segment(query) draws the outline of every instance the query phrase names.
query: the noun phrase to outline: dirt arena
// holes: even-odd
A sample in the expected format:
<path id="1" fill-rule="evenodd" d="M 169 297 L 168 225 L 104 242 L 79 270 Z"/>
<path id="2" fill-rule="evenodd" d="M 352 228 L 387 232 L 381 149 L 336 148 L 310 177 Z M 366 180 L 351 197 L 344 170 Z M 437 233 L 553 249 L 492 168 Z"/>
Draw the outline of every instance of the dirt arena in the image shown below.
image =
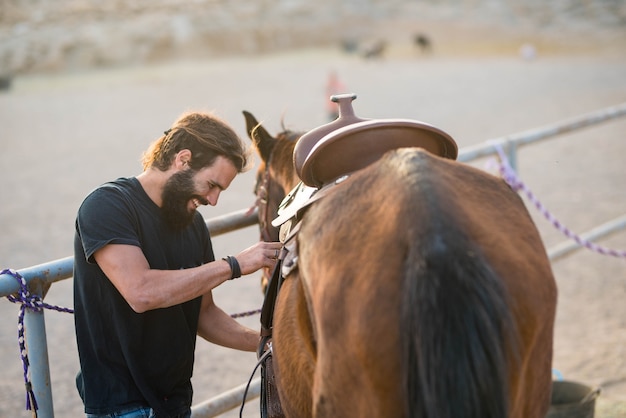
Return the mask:
<path id="1" fill-rule="evenodd" d="M 0 120 L 3 156 L 0 258 L 0 268 L 22 268 L 71 255 L 75 211 L 88 191 L 107 180 L 140 173 L 140 153 L 185 110 L 212 110 L 227 120 L 245 137 L 243 109 L 253 112 L 272 133 L 281 129 L 281 122 L 294 129 L 310 129 L 325 122 L 325 81 L 330 71 L 335 70 L 348 90 L 359 95 L 354 105 L 357 115 L 368 118 L 396 117 L 418 119 L 448 131 L 464 147 L 626 102 L 626 48 L 589 48 L 579 53 L 545 53 L 540 47 L 534 60 L 523 60 L 518 53 L 519 44 L 510 44 L 493 54 L 487 52 L 418 54 L 407 45 L 394 45 L 384 59 L 367 60 L 332 49 L 307 50 L 262 56 L 224 58 L 216 61 L 180 62 L 165 65 L 59 75 L 35 75 L 16 79 L 10 91 L 0 92 Z M 582 250 L 552 264 L 560 287 L 553 366 L 567 379 L 603 389 L 596 406 L 596 418 L 626 417 L 626 261 Z M 565 225 L 579 233 L 624 214 L 626 206 L 626 137 L 626 117 L 521 150 L 519 169 L 521 178 Z M 55 412 L 56 417 L 80 417 L 82 405 L 73 384 L 78 365 L 71 314 L 45 312 Z M 194 382 L 196 404 L 247 381 L 256 361 L 254 354 L 233 352 L 198 341 Z M 17 306 L 0 300 L 0 357 L 4 363 L 0 386 L 0 417 L 31 417 L 24 409 L 24 387 L 17 341 Z M 222 286 L 215 291 L 217 302 L 229 313 L 258 309 L 263 301 L 256 274 Z M 216 207 L 202 209 L 207 219 L 252 205 L 253 172 L 238 177 Z M 234 254 L 259 238 L 256 227 L 214 239 L 217 256 Z M 72 307 L 72 282 L 67 280 L 54 285 L 45 300 L 51 304 Z M 548 248 L 565 240 L 533 207 L 529 207 Z M 626 250 L 626 231 L 599 241 L 603 246 Z M 245 417 L 259 416 L 256 399 L 246 408 Z M 258 315 L 241 321 L 258 329 Z M 223 416 L 238 416 L 234 410 Z M 474 163 L 483 168 L 485 160 Z"/>

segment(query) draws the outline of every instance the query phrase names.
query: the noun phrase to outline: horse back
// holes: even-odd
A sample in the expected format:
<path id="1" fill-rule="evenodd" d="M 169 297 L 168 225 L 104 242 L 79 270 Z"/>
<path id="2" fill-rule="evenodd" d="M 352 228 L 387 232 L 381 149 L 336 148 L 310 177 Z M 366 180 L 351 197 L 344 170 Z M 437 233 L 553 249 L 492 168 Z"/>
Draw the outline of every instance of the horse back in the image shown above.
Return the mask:
<path id="1" fill-rule="evenodd" d="M 420 149 L 392 150 L 374 164 L 352 175 L 343 188 L 316 203 L 305 216 L 298 238 L 300 282 L 306 297 L 317 362 L 312 380 L 315 416 L 508 417 L 543 417 L 549 405 L 551 378 L 552 336 L 556 299 L 555 281 L 539 235 L 521 199 L 502 180 L 464 164 L 436 157 Z"/>

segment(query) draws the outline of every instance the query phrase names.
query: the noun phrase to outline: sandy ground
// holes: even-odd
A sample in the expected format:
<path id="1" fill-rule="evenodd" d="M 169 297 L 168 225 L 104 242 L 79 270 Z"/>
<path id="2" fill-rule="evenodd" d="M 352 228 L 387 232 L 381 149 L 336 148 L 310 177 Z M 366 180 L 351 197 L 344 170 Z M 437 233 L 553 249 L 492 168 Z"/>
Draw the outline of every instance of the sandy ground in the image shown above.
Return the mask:
<path id="1" fill-rule="evenodd" d="M 0 209 L 0 267 L 22 268 L 71 255 L 75 211 L 84 196 L 94 187 L 116 177 L 140 173 L 139 154 L 182 112 L 189 109 L 214 110 L 245 136 L 242 109 L 252 111 L 272 133 L 280 129 L 281 120 L 294 129 L 309 129 L 325 122 L 324 86 L 328 72 L 335 69 L 349 90 L 359 94 L 354 109 L 362 117 L 397 117 L 423 120 L 448 131 L 463 147 L 626 102 L 626 53 L 588 53 L 576 55 L 539 55 L 534 61 L 523 61 L 514 49 L 496 56 L 391 54 L 384 60 L 367 61 L 332 50 L 312 50 L 252 58 L 229 58 L 216 61 L 184 62 L 156 67 L 87 72 L 68 75 L 24 77 L 15 81 L 12 91 L 0 93 L 0 118 L 3 167 L 0 183 L 3 199 Z M 626 261 L 583 250 L 552 264 L 560 289 L 553 365 L 568 379 L 604 388 L 596 407 L 596 418 L 626 416 Z M 626 167 L 622 159 L 626 152 L 626 118 L 521 150 L 520 175 L 548 208 L 576 233 L 623 215 L 626 204 Z M 46 319 L 55 413 L 59 417 L 80 417 L 83 409 L 73 384 L 78 365 L 71 314 L 46 312 Z M 255 363 L 255 355 L 220 348 L 199 341 L 194 380 L 195 404 L 247 381 Z M 4 365 L 0 385 L 0 417 L 28 417 L 31 413 L 24 410 L 24 389 L 17 342 L 17 306 L 0 300 L 0 355 Z M 216 299 L 227 312 L 236 313 L 259 308 L 262 300 L 256 275 L 217 288 Z M 252 205 L 252 172 L 240 176 L 216 207 L 203 210 L 207 219 Z M 255 226 L 217 239 L 214 244 L 218 256 L 230 255 L 253 243 L 259 237 Z M 72 307 L 71 279 L 53 285 L 45 301 L 52 304 Z M 548 248 L 565 239 L 534 208 L 530 208 Z M 626 232 L 600 241 L 607 247 L 626 249 Z M 244 416 L 258 417 L 256 400 L 247 407 Z M 241 321 L 258 329 L 258 315 Z"/>

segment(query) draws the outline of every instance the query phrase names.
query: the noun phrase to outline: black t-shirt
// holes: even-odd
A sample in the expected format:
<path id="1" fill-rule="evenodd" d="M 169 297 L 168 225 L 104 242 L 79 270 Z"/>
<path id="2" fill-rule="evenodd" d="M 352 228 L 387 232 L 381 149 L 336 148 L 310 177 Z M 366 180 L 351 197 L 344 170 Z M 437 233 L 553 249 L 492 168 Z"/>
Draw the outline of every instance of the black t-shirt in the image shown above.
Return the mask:
<path id="1" fill-rule="evenodd" d="M 74 275 L 74 301 L 76 334 L 82 375 L 77 378 L 87 413 L 104 414 L 126 407 L 149 405 L 161 418 L 184 413 L 191 406 L 192 390 L 190 379 L 192 374 L 201 297 L 172 307 L 152 310 L 139 314 L 133 311 L 95 262 L 92 254 L 107 244 L 126 244 L 140 247 L 152 269 L 174 270 L 195 267 L 214 260 L 214 256 L 208 230 L 202 216 L 197 212 L 192 224 L 184 230 L 174 231 L 165 224 L 159 207 L 149 198 L 136 178 L 121 178 L 95 189 L 84 201 L 79 209 L 76 221 Z"/>

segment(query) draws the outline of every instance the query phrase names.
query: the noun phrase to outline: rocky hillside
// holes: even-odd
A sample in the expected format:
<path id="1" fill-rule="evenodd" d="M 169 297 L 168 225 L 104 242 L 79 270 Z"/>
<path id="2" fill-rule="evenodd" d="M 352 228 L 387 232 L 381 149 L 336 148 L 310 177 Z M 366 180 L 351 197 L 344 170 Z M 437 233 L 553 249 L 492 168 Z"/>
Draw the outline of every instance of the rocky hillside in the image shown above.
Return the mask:
<path id="1" fill-rule="evenodd" d="M 339 2 L 324 0 L 265 0 L 245 1 L 209 0 L 0 0 L 0 76 L 30 72 L 59 71 L 102 66 L 126 65 L 182 58 L 203 58 L 227 54 L 250 54 L 292 48 L 338 44 L 343 41 L 363 42 L 369 39 L 402 36 L 406 39 L 421 26 L 429 28 L 471 24 L 512 32 L 550 36 L 562 35 L 564 30 L 584 36 L 597 36 L 599 31 L 613 34 L 610 40 L 626 40 L 623 35 L 626 24 L 626 2 L 619 0 L 346 0 Z M 440 29 L 443 37 L 450 32 Z"/>

